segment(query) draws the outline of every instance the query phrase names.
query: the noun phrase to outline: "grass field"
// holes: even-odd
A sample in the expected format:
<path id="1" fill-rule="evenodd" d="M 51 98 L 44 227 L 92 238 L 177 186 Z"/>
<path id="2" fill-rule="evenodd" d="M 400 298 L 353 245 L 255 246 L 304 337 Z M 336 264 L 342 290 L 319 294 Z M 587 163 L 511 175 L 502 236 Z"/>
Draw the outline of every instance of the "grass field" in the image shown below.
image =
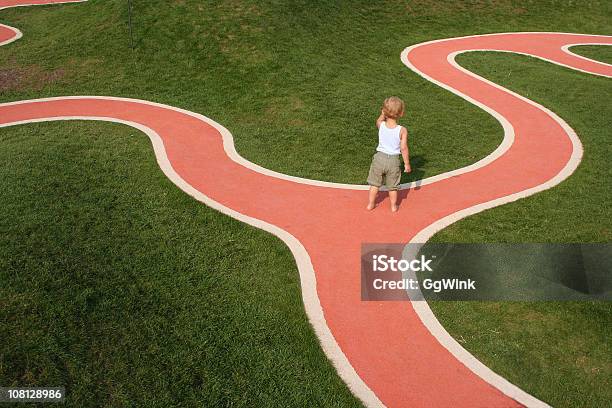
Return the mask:
<path id="1" fill-rule="evenodd" d="M 226 406 L 359 406 L 321 351 L 303 312 L 297 269 L 289 251 L 280 240 L 217 213 L 180 192 L 158 169 L 147 137 L 129 128 L 110 124 L 76 122 L 20 126 L 0 130 L 0 209 L 0 280 L 0 384 L 67 385 L 69 406 L 187 405 Z M 239 154 L 265 167 L 292 175 L 339 182 L 363 183 L 375 143 L 374 121 L 383 98 L 393 93 L 407 100 L 414 180 L 472 163 L 492 151 L 502 139 L 502 127 L 483 111 L 411 73 L 398 58 L 407 45 L 436 38 L 500 31 L 556 31 L 610 34 L 610 2 L 532 1 L 411 2 L 365 2 L 342 5 L 330 2 L 268 2 L 134 1 L 135 50 L 130 49 L 125 1 L 94 1 L 84 4 L 4 10 L 0 20 L 24 31 L 23 39 L 0 49 L 0 101 L 73 94 L 126 96 L 161 102 L 202 113 L 224 125 L 233 133 Z M 611 81 L 520 56 L 492 53 L 471 53 L 457 58 L 463 66 L 553 109 L 576 130 L 585 147 L 584 161 L 573 176 L 550 191 L 465 219 L 433 237 L 439 242 L 608 242 L 612 238 L 609 148 Z M 431 305 L 442 323 L 468 350 L 512 382 L 556 407 L 601 407 L 611 400 L 612 306 L 602 303 L 444 303 Z M 574 52 L 612 63 L 612 49 L 585 45 Z"/>

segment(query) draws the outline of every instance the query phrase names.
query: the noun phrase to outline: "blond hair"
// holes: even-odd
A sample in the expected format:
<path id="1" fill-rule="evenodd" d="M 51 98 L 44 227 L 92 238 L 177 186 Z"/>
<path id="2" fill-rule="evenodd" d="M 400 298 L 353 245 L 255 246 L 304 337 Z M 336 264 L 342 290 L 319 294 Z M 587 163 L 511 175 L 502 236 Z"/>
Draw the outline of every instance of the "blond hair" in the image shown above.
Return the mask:
<path id="1" fill-rule="evenodd" d="M 382 110 L 385 116 L 392 119 L 396 119 L 400 117 L 404 114 L 404 102 L 398 97 L 393 96 L 385 99 L 383 105 Z"/>

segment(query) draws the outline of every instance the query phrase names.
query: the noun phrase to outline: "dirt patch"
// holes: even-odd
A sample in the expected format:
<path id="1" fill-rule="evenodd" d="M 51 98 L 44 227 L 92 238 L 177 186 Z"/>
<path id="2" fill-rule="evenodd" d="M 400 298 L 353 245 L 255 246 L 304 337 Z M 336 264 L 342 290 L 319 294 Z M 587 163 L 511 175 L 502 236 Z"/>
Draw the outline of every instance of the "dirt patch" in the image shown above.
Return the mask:
<path id="1" fill-rule="evenodd" d="M 21 81 L 20 79 L 21 77 L 19 71 L 16 69 L 0 69 L 0 92 L 10 90 L 17 89 Z"/>
<path id="2" fill-rule="evenodd" d="M 31 90 L 38 91 L 49 85 L 57 82 L 66 76 L 64 69 L 46 70 L 37 65 L 30 65 L 23 67 L 0 68 L 0 93 L 4 92 L 13 91 Z"/>

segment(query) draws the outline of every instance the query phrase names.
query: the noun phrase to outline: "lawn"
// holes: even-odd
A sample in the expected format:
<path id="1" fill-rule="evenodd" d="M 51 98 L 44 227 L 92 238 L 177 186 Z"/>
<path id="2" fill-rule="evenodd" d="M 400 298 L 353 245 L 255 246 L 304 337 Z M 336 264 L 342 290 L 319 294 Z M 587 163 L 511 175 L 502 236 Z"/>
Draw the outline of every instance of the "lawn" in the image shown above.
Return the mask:
<path id="1" fill-rule="evenodd" d="M 177 189 L 158 168 L 148 138 L 132 129 L 112 124 L 74 122 L 20 126 L 0 130 L 0 209 L 0 280 L 0 385 L 66 385 L 69 395 L 67 406 L 192 405 L 217 406 L 359 406 L 325 357 L 303 311 L 297 270 L 290 252 L 280 240 L 209 209 Z M 472 163 L 492 151 L 502 139 L 502 127 L 486 113 L 409 71 L 398 58 L 405 46 L 435 38 L 503 31 L 554 31 L 611 34 L 612 5 L 608 2 L 531 1 L 401 2 L 270 2 L 134 1 L 134 50 L 130 48 L 125 1 L 95 0 L 82 4 L 2 10 L 0 20 L 25 32 L 21 41 L 0 48 L 0 102 L 61 95 L 114 95 L 151 100 L 199 112 L 226 126 L 233 133 L 239 154 L 259 165 L 292 175 L 336 182 L 364 183 L 376 136 L 372 126 L 383 98 L 394 93 L 407 101 L 412 157 L 420 172 L 405 180 L 430 176 Z M 521 56 L 495 53 L 471 53 L 457 57 L 462 65 L 554 110 L 576 130 L 585 147 L 584 160 L 574 175 L 557 187 L 529 198 L 473 216 L 447 228 L 432 239 L 441 242 L 610 242 L 612 235 L 610 184 L 610 81 Z M 610 401 L 612 308 L 608 303 L 475 303 L 444 302 L 431 305 L 442 323 L 469 351 L 517 385 L 556 407 L 603 406 Z M 612 49 L 587 45 L 573 50 L 591 58 L 612 62 Z"/>

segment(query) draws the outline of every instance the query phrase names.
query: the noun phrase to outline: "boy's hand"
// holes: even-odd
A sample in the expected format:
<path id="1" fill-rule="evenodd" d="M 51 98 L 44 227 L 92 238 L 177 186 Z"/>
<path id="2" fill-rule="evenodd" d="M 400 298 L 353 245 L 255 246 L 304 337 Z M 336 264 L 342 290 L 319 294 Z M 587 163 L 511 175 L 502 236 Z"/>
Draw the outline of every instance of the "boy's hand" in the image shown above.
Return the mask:
<path id="1" fill-rule="evenodd" d="M 406 173 L 410 173 L 412 171 L 410 166 L 409 164 L 405 164 L 404 169 L 404 170 Z"/>

